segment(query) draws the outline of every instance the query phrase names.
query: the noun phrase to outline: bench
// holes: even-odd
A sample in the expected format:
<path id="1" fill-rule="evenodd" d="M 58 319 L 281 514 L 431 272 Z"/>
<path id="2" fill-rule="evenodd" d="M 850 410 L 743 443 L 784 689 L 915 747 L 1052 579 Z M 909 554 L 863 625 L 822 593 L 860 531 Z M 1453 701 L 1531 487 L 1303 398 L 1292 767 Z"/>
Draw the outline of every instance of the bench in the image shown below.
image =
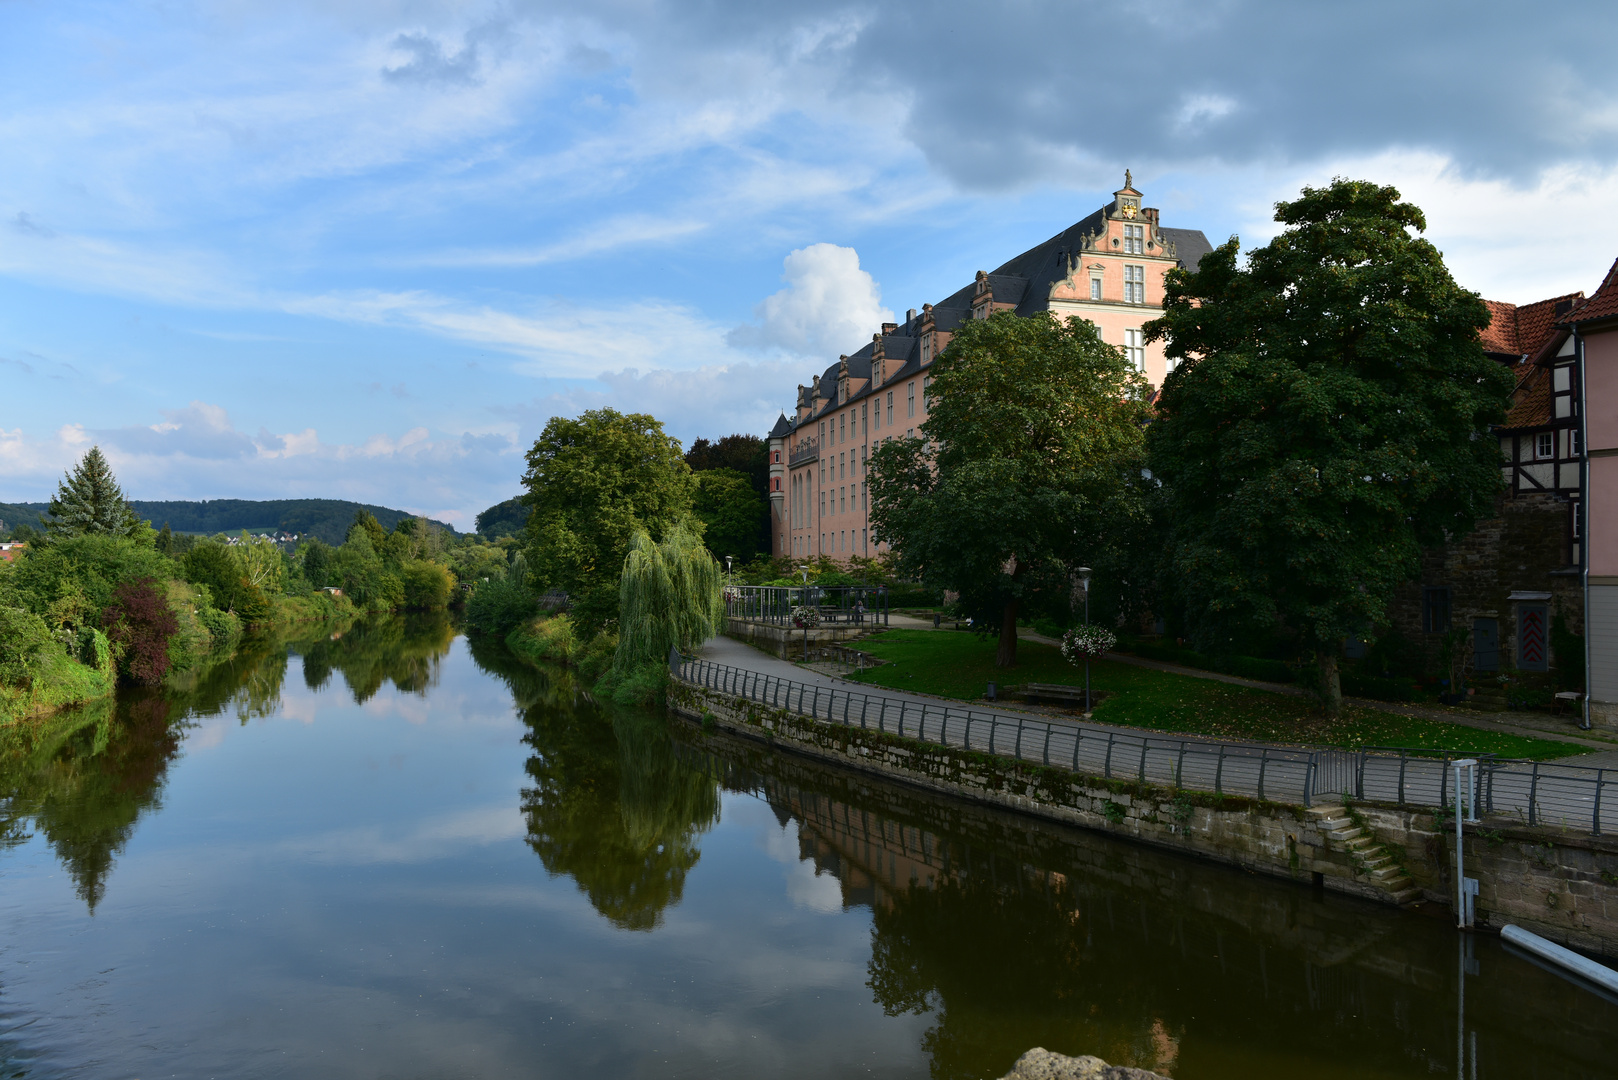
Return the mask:
<path id="1" fill-rule="evenodd" d="M 1084 688 L 1059 684 L 1025 683 L 1018 692 L 1028 700 L 1053 700 L 1078 706 L 1084 705 L 1086 692 Z"/>

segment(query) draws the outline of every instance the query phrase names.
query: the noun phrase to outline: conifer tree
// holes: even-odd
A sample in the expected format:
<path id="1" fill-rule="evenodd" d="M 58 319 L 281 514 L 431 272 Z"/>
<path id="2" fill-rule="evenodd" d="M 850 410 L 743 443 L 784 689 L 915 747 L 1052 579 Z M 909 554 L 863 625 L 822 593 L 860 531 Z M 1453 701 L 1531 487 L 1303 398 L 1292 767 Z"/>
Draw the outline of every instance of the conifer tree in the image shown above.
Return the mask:
<path id="1" fill-rule="evenodd" d="M 90 534 L 132 536 L 139 532 L 142 522 L 127 502 L 99 446 L 93 446 L 59 485 L 57 494 L 49 503 L 47 527 L 53 537 L 69 537 Z"/>

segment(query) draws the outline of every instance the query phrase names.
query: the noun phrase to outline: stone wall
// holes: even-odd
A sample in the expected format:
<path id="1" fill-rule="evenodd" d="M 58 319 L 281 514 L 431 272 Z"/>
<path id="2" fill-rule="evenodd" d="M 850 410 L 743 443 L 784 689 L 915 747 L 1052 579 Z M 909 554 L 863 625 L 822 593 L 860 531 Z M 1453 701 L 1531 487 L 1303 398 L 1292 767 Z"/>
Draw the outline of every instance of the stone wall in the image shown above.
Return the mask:
<path id="1" fill-rule="evenodd" d="M 1618 837 L 1594 836 L 1547 827 L 1529 828 L 1505 818 L 1463 825 L 1465 875 L 1479 880 L 1476 914 L 1477 925 L 1497 930 L 1511 922 L 1573 949 L 1618 958 Z M 1356 808 L 1370 823 L 1380 841 L 1400 859 L 1429 900 L 1451 907 L 1454 899 L 1455 837 L 1453 820 L 1441 826 L 1430 813 L 1362 805 Z"/>
<path id="2" fill-rule="evenodd" d="M 1318 818 L 1298 806 L 1091 777 L 998 756 L 946 747 L 884 733 L 827 724 L 708 689 L 677 683 L 670 688 L 670 705 L 678 714 L 770 742 L 804 754 L 897 779 L 926 788 L 1068 823 L 1122 834 L 1138 841 L 1383 902 L 1391 902 L 1390 894 L 1363 871 L 1354 855 L 1331 843 Z"/>
<path id="3" fill-rule="evenodd" d="M 1106 779 L 871 731 L 825 723 L 708 689 L 675 682 L 670 689 L 669 705 L 678 715 L 836 765 L 872 773 L 926 789 L 1059 822 L 1104 831 L 1150 845 L 1390 904 L 1396 899 L 1365 870 L 1362 860 L 1322 828 L 1326 810 Z M 1552 828 L 1528 828 L 1503 819 L 1465 827 L 1466 876 L 1479 878 L 1478 925 L 1495 930 L 1511 921 L 1558 943 L 1600 955 L 1618 958 L 1618 838 L 1595 837 Z M 1362 802 L 1346 810 L 1416 883 L 1427 900 L 1448 907 L 1453 903 L 1454 824 L 1446 831 L 1432 813 Z"/>
<path id="4" fill-rule="evenodd" d="M 801 659 L 805 639 L 805 630 L 786 625 L 727 617 L 725 635 L 753 646 L 781 658 Z M 849 641 L 871 631 L 874 625 L 838 625 L 822 625 L 807 632 L 808 647 L 813 655 L 816 649 L 832 644 Z"/>
<path id="5" fill-rule="evenodd" d="M 1513 591 L 1552 593 L 1548 602 L 1552 617 L 1560 615 L 1575 632 L 1583 622 L 1583 595 L 1580 575 L 1565 571 L 1567 559 L 1568 502 L 1548 492 L 1501 496 L 1497 515 L 1478 523 L 1473 531 L 1423 555 L 1421 579 L 1398 589 L 1388 611 L 1390 624 L 1420 649 L 1428 670 L 1438 671 L 1440 635 L 1422 632 L 1422 588 L 1447 586 L 1451 591 L 1451 628 L 1469 629 L 1477 616 L 1499 620 L 1501 671 L 1512 670 L 1516 653 L 1515 605 L 1508 598 Z"/>

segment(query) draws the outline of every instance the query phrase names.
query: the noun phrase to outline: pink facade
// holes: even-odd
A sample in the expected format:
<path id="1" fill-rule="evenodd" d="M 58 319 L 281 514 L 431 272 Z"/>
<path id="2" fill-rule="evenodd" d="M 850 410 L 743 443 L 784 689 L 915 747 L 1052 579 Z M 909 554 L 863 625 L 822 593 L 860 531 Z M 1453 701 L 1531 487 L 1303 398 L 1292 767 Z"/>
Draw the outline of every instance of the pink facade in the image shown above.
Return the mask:
<path id="1" fill-rule="evenodd" d="M 1618 726 L 1618 266 L 1616 262 L 1597 292 L 1575 310 L 1565 324 L 1572 329 L 1583 382 L 1582 411 L 1587 471 L 1583 543 L 1586 550 L 1586 639 L 1591 721 L 1604 726 Z"/>
<path id="2" fill-rule="evenodd" d="M 907 312 L 905 322 L 884 324 L 869 343 L 800 387 L 793 415 L 783 414 L 770 434 L 773 555 L 797 559 L 872 557 L 886 548 L 871 532 L 865 473 L 870 454 L 886 439 L 916 435 L 926 418 L 930 366 L 963 321 L 1006 309 L 1025 316 L 1041 310 L 1088 320 L 1157 387 L 1166 373 L 1162 344 L 1145 345 L 1141 326 L 1162 313 L 1163 275 L 1176 266 L 1194 267 L 1210 246 L 1200 231 L 1161 227 L 1158 210 L 1146 207 L 1126 173 L 1126 183 L 1109 204 L 1044 243 L 1021 254 L 992 272 L 979 271 L 971 283 L 938 303 Z"/>

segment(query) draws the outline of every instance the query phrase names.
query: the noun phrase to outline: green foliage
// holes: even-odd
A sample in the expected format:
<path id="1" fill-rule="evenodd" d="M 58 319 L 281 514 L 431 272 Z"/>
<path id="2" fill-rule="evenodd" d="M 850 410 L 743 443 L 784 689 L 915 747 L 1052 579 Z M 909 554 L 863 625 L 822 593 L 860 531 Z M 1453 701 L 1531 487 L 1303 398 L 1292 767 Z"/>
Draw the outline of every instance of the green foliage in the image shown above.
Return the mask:
<path id="1" fill-rule="evenodd" d="M 1502 420 L 1512 384 L 1509 373 L 1484 355 L 1477 334 L 1490 320 L 1483 302 L 1454 283 L 1434 246 L 1411 233 L 1425 228 L 1424 217 L 1392 188 L 1341 179 L 1276 208 L 1284 231 L 1241 263 L 1236 238 L 1202 258 L 1198 272 L 1169 271 L 1164 316 L 1147 326 L 1149 340 L 1168 339 L 1167 355 L 1182 362 L 1166 379 L 1148 439 L 1150 471 L 1161 484 L 1167 539 L 1162 576 L 1166 606 L 1185 612 L 1200 646 L 1255 628 L 1287 627 L 1319 658 L 1328 712 L 1340 705 L 1335 657 L 1341 639 L 1359 628 L 1384 622 L 1392 590 L 1418 574 L 1420 548 L 1469 531 L 1500 489 L 1499 450 L 1489 426 Z"/>
<path id="2" fill-rule="evenodd" d="M 526 620 L 533 618 L 538 610 L 538 600 L 518 575 L 502 575 L 476 584 L 466 606 L 466 623 L 468 628 L 481 633 L 504 636 Z"/>
<path id="3" fill-rule="evenodd" d="M 404 562 L 400 568 L 403 588 L 403 606 L 408 609 L 421 611 L 442 610 L 447 607 L 455 586 L 454 580 L 446 567 L 438 563 L 419 559 Z"/>
<path id="4" fill-rule="evenodd" d="M 726 556 L 734 556 L 738 564 L 747 562 L 759 553 L 761 534 L 765 528 L 768 510 L 766 501 L 753 488 L 747 476 L 732 469 L 712 469 L 696 473 L 697 487 L 693 512 L 705 525 L 704 540 L 716 559 L 721 560 Z"/>
<path id="5" fill-rule="evenodd" d="M 299 545 L 298 558 L 302 575 L 313 589 L 322 589 L 328 586 L 334 549 L 324 541 L 317 537 Z"/>
<path id="6" fill-rule="evenodd" d="M 240 613 L 262 605 L 262 592 L 257 595 L 246 577 L 241 564 L 226 545 L 211 541 L 197 543 L 183 559 L 185 580 L 208 588 L 213 604 L 223 610 Z"/>
<path id="7" fill-rule="evenodd" d="M 507 638 L 507 644 L 518 656 L 530 662 L 543 663 L 570 664 L 575 658 L 576 637 L 572 620 L 567 615 L 557 615 L 546 618 L 538 618 L 512 631 Z"/>
<path id="8" fill-rule="evenodd" d="M 42 654 L 49 650 L 62 651 L 49 626 L 37 614 L 18 608 L 0 606 L 0 683 L 24 687 L 28 687 L 47 658 Z"/>
<path id="9" fill-rule="evenodd" d="M 527 469 L 523 480 L 532 513 L 527 526 L 527 552 L 533 585 L 541 591 L 555 589 L 568 593 L 572 615 L 582 631 L 591 635 L 618 617 L 619 577 L 633 537 L 638 530 L 661 535 L 691 509 L 695 485 L 691 472 L 682 458 L 678 441 L 664 434 L 660 422 L 650 416 L 604 409 L 586 412 L 576 419 L 553 417 L 527 455 Z"/>
<path id="10" fill-rule="evenodd" d="M 114 589 L 122 582 L 144 578 L 169 579 L 176 576 L 176 566 L 154 549 L 129 538 L 103 534 L 89 534 L 55 540 L 1 571 L 19 606 L 23 606 L 59 626 L 77 626 L 96 623 L 101 612 L 111 603 Z"/>
<path id="11" fill-rule="evenodd" d="M 1067 596 L 1071 568 L 1087 564 L 1113 585 L 1123 582 L 1139 551 L 1133 540 L 1146 522 L 1140 468 L 1146 384 L 1117 348 L 1102 342 L 1093 324 L 1042 313 L 1026 319 L 1004 312 L 963 323 L 934 367 L 924 439 L 889 439 L 871 456 L 871 517 L 875 532 L 895 546 L 900 576 L 960 592 L 963 608 L 1001 633 L 1000 664 L 1009 667 L 1016 661 L 1015 624 L 1019 607 L 1043 593 Z"/>
<path id="12" fill-rule="evenodd" d="M 600 697 L 607 698 L 622 706 L 650 706 L 664 702 L 669 682 L 669 670 L 667 662 L 648 661 L 622 671 L 615 667 L 604 674 L 594 686 L 594 692 Z"/>
<path id="13" fill-rule="evenodd" d="M 141 520 L 125 499 L 105 457 L 97 446 L 93 446 L 59 485 L 57 493 L 48 506 L 47 530 L 52 538 L 91 535 L 135 537 L 143 532 L 150 533 L 149 525 L 143 530 Z"/>
<path id="14" fill-rule="evenodd" d="M 522 538 L 525 533 L 530 510 L 522 496 L 517 496 L 490 507 L 477 515 L 475 520 L 477 533 L 492 539 L 507 536 Z"/>
<path id="15" fill-rule="evenodd" d="M 730 470 L 744 475 L 756 493 L 767 498 L 769 465 L 767 440 L 751 434 L 732 434 L 711 442 L 705 438 L 697 438 L 685 455 L 685 461 L 693 471 L 699 473 L 710 470 Z"/>
<path id="16" fill-rule="evenodd" d="M 693 650 L 716 633 L 723 619 L 720 569 L 688 522 L 680 521 L 656 544 L 644 530 L 636 534 L 624 563 L 620 586 L 620 640 L 613 668 L 621 677 L 649 662 L 666 664 L 671 649 Z"/>

